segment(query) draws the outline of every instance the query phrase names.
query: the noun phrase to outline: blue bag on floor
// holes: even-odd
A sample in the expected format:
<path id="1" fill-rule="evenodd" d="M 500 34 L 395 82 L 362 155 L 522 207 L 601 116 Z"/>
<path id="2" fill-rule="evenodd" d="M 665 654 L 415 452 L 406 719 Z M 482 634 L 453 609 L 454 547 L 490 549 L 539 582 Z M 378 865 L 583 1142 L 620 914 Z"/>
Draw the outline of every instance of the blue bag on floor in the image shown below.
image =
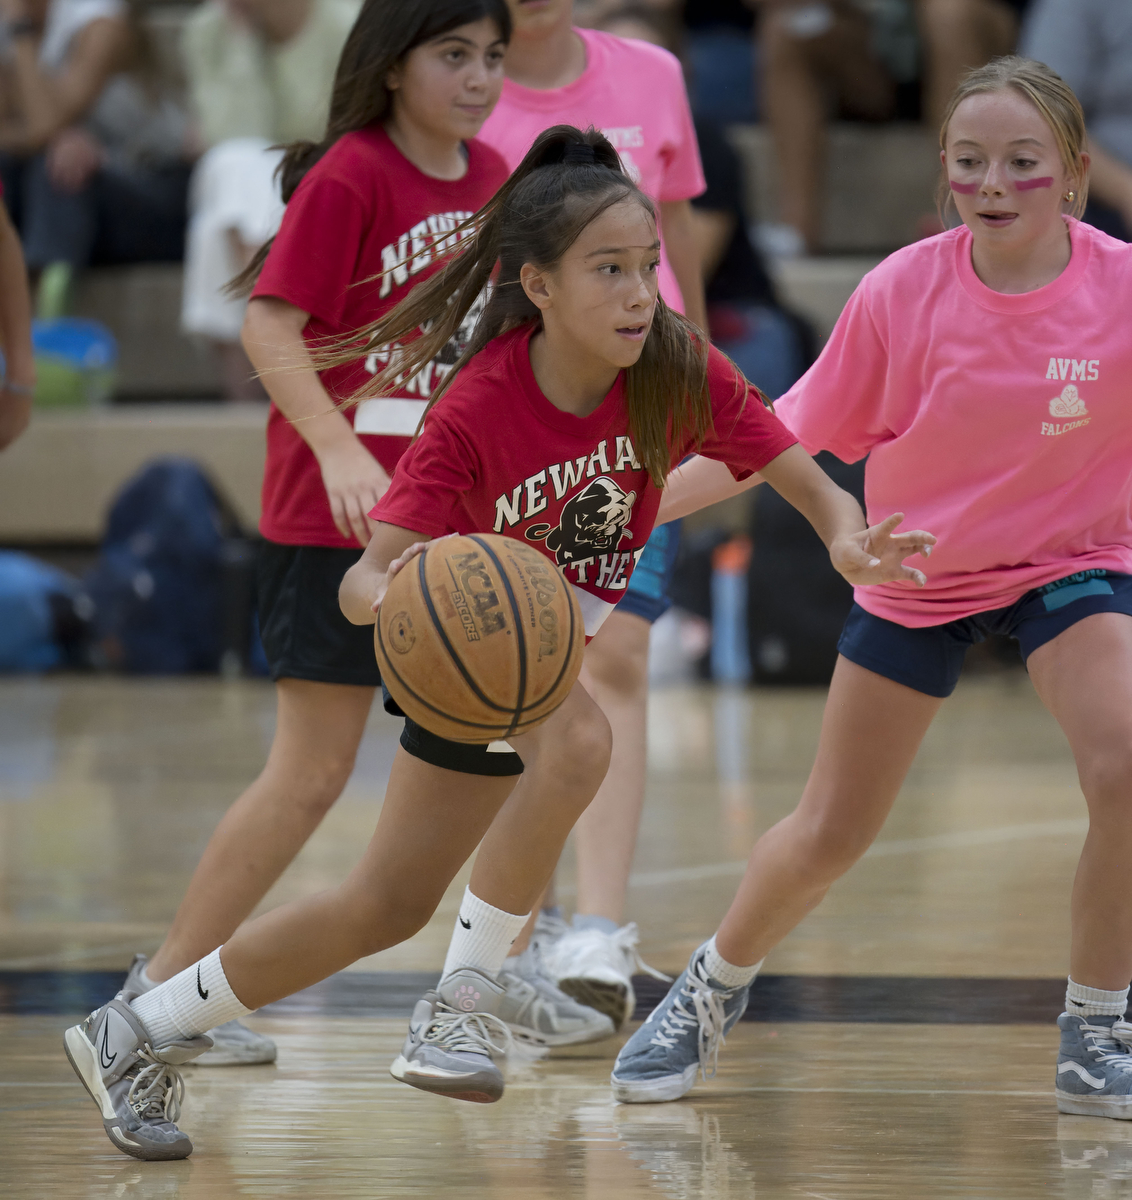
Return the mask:
<path id="1" fill-rule="evenodd" d="M 105 665 L 134 673 L 161 674 L 217 670 L 223 650 L 223 544 L 235 521 L 210 481 L 197 464 L 181 457 L 155 460 L 125 486 L 112 507 L 99 561 L 83 583 L 94 605 L 96 639 Z"/>
<path id="2" fill-rule="evenodd" d="M 69 602 L 77 592 L 77 582 L 64 572 L 21 553 L 0 550 L 0 671 L 34 672 L 48 670 L 63 664 L 65 654 L 57 635 L 56 598 L 66 598 Z"/>

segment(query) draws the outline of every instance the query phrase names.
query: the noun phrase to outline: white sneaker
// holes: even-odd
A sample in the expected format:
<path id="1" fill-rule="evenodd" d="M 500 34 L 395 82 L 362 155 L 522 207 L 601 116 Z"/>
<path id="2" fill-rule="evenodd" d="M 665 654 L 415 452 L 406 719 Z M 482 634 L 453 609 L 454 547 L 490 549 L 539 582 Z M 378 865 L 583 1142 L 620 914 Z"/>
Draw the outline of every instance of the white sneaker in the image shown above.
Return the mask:
<path id="1" fill-rule="evenodd" d="M 643 962 L 637 950 L 639 935 L 637 925 L 631 922 L 609 934 L 596 929 L 569 929 L 547 946 L 539 945 L 545 968 L 561 990 L 578 1002 L 607 1015 L 618 1030 L 632 1015 L 637 1002 L 631 980 L 633 973 L 638 970 L 670 983 L 670 978 Z"/>
<path id="2" fill-rule="evenodd" d="M 197 1065 L 211 1066 L 249 1065 L 271 1063 L 276 1060 L 277 1052 L 276 1044 L 271 1038 L 253 1031 L 237 1020 L 231 1020 L 208 1032 L 213 1047 L 199 1056 L 196 1061 Z M 142 972 L 148 960 L 146 955 L 136 954 L 132 963 L 123 989 L 131 995 L 140 995 L 150 990 L 154 985 L 146 983 Z"/>
<path id="3" fill-rule="evenodd" d="M 608 1015 L 576 1001 L 559 989 L 546 972 L 534 947 L 529 947 L 522 954 L 505 960 L 498 979 L 507 990 L 499 1014 L 507 1023 L 514 1039 L 542 1047 L 552 1047 L 587 1043 L 602 1040 L 615 1034 L 614 1024 Z"/>

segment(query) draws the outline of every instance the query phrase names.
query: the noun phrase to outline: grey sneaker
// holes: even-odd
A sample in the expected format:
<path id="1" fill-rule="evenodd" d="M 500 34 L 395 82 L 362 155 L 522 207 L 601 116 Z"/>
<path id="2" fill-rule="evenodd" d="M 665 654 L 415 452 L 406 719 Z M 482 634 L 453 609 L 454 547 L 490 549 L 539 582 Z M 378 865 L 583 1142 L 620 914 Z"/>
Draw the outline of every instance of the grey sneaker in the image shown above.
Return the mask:
<path id="1" fill-rule="evenodd" d="M 627 1104 L 677 1100 L 690 1090 L 701 1072 L 705 1080 L 715 1075 L 720 1045 L 747 1007 L 750 985 L 727 990 L 707 976 L 702 963 L 704 946 L 694 952 L 687 967 L 662 1000 L 620 1051 L 611 1076 L 614 1098 Z"/>
<path id="2" fill-rule="evenodd" d="M 1056 1077 L 1057 1108 L 1061 1113 L 1132 1120 L 1132 1057 L 1120 1034 L 1127 1032 L 1127 1023 L 1114 1016 L 1083 1016 L 1064 1012 L 1058 1019 L 1061 1036 Z"/>
<path id="3" fill-rule="evenodd" d="M 252 1065 L 273 1063 L 277 1056 L 277 1047 L 273 1039 L 250 1029 L 238 1020 L 231 1020 L 209 1031 L 212 1048 L 200 1056 L 195 1065 L 210 1066 Z M 131 964 L 123 990 L 130 995 L 140 995 L 156 985 L 148 983 L 142 973 L 148 960 L 146 955 L 136 954 Z"/>
<path id="4" fill-rule="evenodd" d="M 147 1032 L 121 993 L 81 1023 L 65 1031 L 64 1046 L 69 1061 L 101 1112 L 105 1131 L 114 1145 L 122 1152 L 142 1160 L 184 1159 L 194 1150 L 190 1138 L 176 1127 L 185 1085 L 176 1067 L 190 1061 L 212 1045 L 209 1038 L 200 1036 L 153 1047 Z"/>
<path id="5" fill-rule="evenodd" d="M 514 1039 L 542 1047 L 552 1047 L 588 1043 L 612 1036 L 615 1030 L 612 1020 L 604 1014 L 577 1002 L 560 990 L 546 973 L 536 950 L 530 946 L 522 954 L 506 959 L 499 977 L 506 990 L 498 1013 L 508 1025 Z"/>
<path id="6" fill-rule="evenodd" d="M 420 1089 L 476 1103 L 492 1103 L 502 1098 L 505 1081 L 492 1056 L 507 1054 L 511 1044 L 511 1032 L 499 1014 L 505 998 L 505 988 L 485 973 L 472 968 L 462 968 L 441 979 L 436 991 L 430 991 L 418 1002 L 411 1017 L 409 1033 L 398 1057 L 390 1065 L 391 1076 Z"/>

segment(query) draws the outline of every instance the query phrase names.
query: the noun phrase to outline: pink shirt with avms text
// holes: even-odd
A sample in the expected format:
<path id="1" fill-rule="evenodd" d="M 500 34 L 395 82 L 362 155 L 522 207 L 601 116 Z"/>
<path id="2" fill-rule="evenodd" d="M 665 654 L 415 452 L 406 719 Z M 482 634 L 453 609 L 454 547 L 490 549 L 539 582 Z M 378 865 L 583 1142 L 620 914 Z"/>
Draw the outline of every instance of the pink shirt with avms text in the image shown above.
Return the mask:
<path id="1" fill-rule="evenodd" d="M 1029 590 L 1087 568 L 1132 572 L 1132 247 L 1069 218 L 1072 251 L 1069 265 L 1054 282 L 1024 295 L 993 292 L 978 279 L 971 262 L 972 235 L 964 226 L 897 251 L 866 276 L 850 300 L 817 362 L 775 406 L 775 411 L 811 454 L 825 448 L 849 463 L 867 455 L 866 496 L 870 524 L 896 511 L 906 512 L 905 529 L 927 528 L 940 539 L 929 560 L 913 560 L 927 575 L 926 589 L 896 583 L 855 589 L 856 601 L 869 612 L 908 627 L 930 626 L 1009 605 Z"/>
<path id="2" fill-rule="evenodd" d="M 583 129 L 592 125 L 604 133 L 619 153 L 627 171 L 654 202 L 686 201 L 703 193 L 706 187 L 680 62 L 669 51 L 642 41 L 624 39 L 599 31 L 581 28 L 574 30 L 585 44 L 587 64 L 581 76 L 566 86 L 553 89 L 533 89 L 505 80 L 500 100 L 478 136 L 501 154 L 512 171 L 517 167 L 539 134 L 555 124 L 571 124 Z M 683 312 L 681 291 L 662 247 L 659 292 L 670 306 Z"/>

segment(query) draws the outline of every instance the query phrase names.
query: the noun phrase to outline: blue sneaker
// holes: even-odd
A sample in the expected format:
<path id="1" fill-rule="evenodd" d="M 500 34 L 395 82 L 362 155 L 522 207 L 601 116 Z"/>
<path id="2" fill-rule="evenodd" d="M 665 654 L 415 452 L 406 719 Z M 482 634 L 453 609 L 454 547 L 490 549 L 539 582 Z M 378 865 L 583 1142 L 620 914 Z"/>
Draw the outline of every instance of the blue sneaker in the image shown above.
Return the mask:
<path id="1" fill-rule="evenodd" d="M 707 975 L 702 964 L 704 945 L 694 952 L 687 967 L 665 997 L 623 1047 L 615 1063 L 611 1079 L 615 1099 L 627 1104 L 678 1100 L 693 1087 L 699 1072 L 706 1080 L 714 1076 L 720 1045 L 748 1006 L 749 985 L 727 990 Z"/>
<path id="2" fill-rule="evenodd" d="M 1132 1055 L 1114 1026 L 1125 1025 L 1119 1017 L 1063 1013 L 1058 1019 L 1061 1036 L 1056 1079 L 1057 1111 L 1068 1114 L 1102 1116 L 1119 1119 L 1132 1119 Z"/>

